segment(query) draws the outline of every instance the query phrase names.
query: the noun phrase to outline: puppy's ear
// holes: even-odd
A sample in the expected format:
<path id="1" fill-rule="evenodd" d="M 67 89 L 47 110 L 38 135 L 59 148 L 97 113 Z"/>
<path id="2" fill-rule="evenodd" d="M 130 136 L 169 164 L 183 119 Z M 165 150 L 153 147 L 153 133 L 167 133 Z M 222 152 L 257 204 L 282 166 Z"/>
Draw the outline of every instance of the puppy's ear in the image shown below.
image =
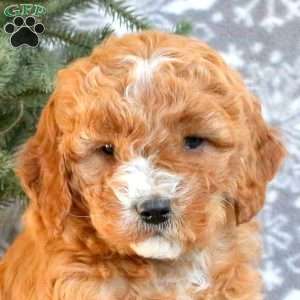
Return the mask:
<path id="1" fill-rule="evenodd" d="M 248 140 L 245 145 L 244 155 L 241 159 L 241 171 L 234 197 L 235 203 L 237 223 L 239 224 L 249 221 L 263 207 L 267 184 L 274 176 L 281 164 L 286 152 L 275 129 L 268 127 L 263 118 L 261 112 L 261 107 L 259 103 L 253 96 L 248 94 L 244 109 L 246 126 L 250 131 L 243 137 L 244 141 Z"/>
<path id="2" fill-rule="evenodd" d="M 60 136 L 60 132 L 55 120 L 54 109 L 55 102 L 51 99 L 42 112 L 35 135 L 29 139 L 20 153 L 18 159 L 17 167 L 16 171 L 21 180 L 21 184 L 31 201 L 31 207 L 38 215 L 43 225 L 49 233 L 52 231 L 52 233 L 58 232 L 62 227 L 64 218 L 69 211 L 71 206 L 71 196 L 68 188 L 63 156 L 59 152 L 58 145 Z"/>

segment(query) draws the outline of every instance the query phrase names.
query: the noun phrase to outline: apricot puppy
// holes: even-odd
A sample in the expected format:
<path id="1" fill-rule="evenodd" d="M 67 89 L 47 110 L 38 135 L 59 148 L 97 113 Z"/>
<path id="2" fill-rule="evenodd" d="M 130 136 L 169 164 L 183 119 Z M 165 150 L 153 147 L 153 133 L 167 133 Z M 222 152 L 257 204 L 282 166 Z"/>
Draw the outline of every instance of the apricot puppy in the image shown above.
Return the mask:
<path id="1" fill-rule="evenodd" d="M 24 216 L 24 229 L 0 263 L 0 300 L 255 300 L 262 299 L 260 274 L 257 269 L 260 249 L 257 223 L 253 218 L 263 205 L 267 183 L 273 178 L 286 152 L 273 128 L 268 127 L 262 117 L 259 103 L 247 89 L 237 73 L 230 69 L 215 51 L 197 40 L 165 33 L 147 31 L 120 38 L 112 37 L 95 49 L 89 57 L 82 58 L 59 72 L 55 90 L 43 111 L 35 134 L 25 145 L 19 156 L 17 173 L 31 202 Z"/>

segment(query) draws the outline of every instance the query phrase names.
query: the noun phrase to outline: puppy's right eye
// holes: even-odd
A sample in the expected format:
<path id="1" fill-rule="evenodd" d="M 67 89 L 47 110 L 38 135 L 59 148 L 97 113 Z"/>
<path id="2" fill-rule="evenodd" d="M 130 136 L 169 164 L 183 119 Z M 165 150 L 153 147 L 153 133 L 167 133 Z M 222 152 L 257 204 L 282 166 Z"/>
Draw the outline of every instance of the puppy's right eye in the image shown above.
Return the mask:
<path id="1" fill-rule="evenodd" d="M 205 139 L 197 136 L 188 136 L 184 138 L 184 144 L 185 148 L 189 150 L 193 150 L 199 148 L 205 141 Z"/>
<path id="2" fill-rule="evenodd" d="M 102 146 L 99 149 L 100 151 L 106 155 L 111 156 L 115 155 L 114 154 L 114 145 L 112 144 L 106 144 Z"/>

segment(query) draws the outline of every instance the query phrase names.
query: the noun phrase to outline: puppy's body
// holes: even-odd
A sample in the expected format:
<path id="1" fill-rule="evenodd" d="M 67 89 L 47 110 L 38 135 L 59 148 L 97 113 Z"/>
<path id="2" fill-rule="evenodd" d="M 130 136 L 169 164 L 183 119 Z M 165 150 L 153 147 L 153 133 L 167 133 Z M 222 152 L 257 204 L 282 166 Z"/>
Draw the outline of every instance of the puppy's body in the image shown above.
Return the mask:
<path id="1" fill-rule="evenodd" d="M 0 265 L 2 289 L 0 299 L 37 300 L 78 300 L 120 300 L 127 299 L 138 300 L 155 299 L 159 300 L 190 299 L 204 300 L 209 299 L 219 300 L 228 299 L 262 299 L 261 292 L 261 281 L 259 273 L 256 269 L 259 257 L 259 247 L 258 228 L 254 221 L 240 226 L 216 242 L 213 248 L 204 250 L 194 249 L 175 261 L 144 260 L 136 257 L 122 257 L 112 254 L 102 245 L 96 245 L 83 249 L 81 242 L 82 237 L 78 236 L 77 247 L 74 243 L 67 245 L 61 240 L 50 242 L 47 250 L 37 244 L 29 234 L 23 233 L 16 241 L 6 256 L 4 262 Z"/>
<path id="2" fill-rule="evenodd" d="M 236 74 L 228 68 L 213 50 L 196 40 L 155 32 L 144 32 L 119 39 L 112 38 L 94 51 L 90 57 L 81 59 L 60 73 L 56 89 L 42 114 L 36 134 L 26 144 L 21 154 L 17 172 L 31 201 L 24 219 L 24 230 L 9 250 L 0 264 L 0 300 L 115 300 L 122 299 L 133 300 L 164 299 L 219 300 L 226 299 L 253 300 L 262 299 L 260 277 L 257 270 L 260 248 L 256 222 L 250 220 L 262 206 L 267 183 L 274 175 L 284 154 L 284 149 L 273 130 L 266 125 L 261 116 L 259 105 Z"/>

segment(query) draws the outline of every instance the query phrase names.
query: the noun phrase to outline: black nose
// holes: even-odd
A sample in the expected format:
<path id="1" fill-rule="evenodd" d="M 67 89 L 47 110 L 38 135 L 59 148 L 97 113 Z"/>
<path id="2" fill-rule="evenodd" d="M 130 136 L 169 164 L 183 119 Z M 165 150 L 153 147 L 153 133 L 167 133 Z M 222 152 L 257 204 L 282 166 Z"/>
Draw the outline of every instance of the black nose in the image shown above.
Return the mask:
<path id="1" fill-rule="evenodd" d="M 138 204 L 137 210 L 141 217 L 143 221 L 149 224 L 153 224 L 156 225 L 167 221 L 170 215 L 170 201 L 168 200 L 158 200 L 154 199 L 156 200 L 149 200 L 144 202 L 139 205 Z"/>

